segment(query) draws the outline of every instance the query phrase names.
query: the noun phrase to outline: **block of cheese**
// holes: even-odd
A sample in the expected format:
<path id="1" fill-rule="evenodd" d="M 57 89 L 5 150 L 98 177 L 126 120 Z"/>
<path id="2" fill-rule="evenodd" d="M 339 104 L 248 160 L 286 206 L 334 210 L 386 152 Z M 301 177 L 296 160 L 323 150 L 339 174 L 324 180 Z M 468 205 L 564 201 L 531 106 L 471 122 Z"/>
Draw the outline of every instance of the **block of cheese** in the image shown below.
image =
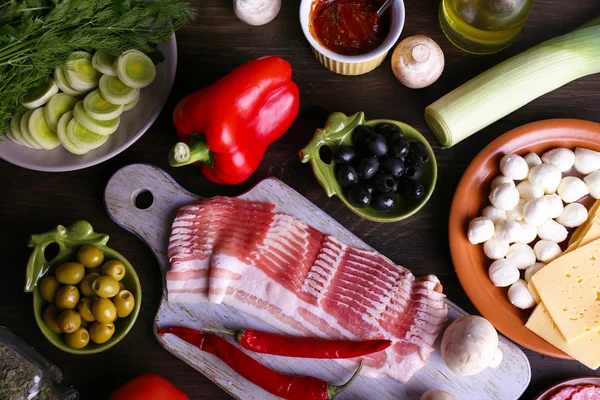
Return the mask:
<path id="1" fill-rule="evenodd" d="M 561 256 L 547 265 L 531 278 L 532 285 L 536 290 L 554 322 L 568 343 L 588 333 L 600 330 L 600 239 L 596 239 L 590 243 Z"/>
<path id="2" fill-rule="evenodd" d="M 537 291 L 530 280 L 527 284 L 528 289 L 533 298 L 537 304 L 541 304 L 541 300 Z"/>

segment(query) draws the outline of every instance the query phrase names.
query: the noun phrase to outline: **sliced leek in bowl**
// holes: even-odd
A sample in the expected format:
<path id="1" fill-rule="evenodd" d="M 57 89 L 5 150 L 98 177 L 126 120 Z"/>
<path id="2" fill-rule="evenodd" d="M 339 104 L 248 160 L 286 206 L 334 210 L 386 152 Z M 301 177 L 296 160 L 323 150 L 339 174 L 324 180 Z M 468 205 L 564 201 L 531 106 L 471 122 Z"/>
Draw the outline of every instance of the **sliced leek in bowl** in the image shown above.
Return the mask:
<path id="1" fill-rule="evenodd" d="M 116 71 L 115 73 L 114 64 L 116 59 L 117 58 L 101 50 L 99 50 L 92 56 L 92 64 L 95 69 L 101 73 L 105 75 L 112 76 L 116 76 Z"/>
<path id="2" fill-rule="evenodd" d="M 29 117 L 27 124 L 28 130 L 33 139 L 45 150 L 52 150 L 61 144 L 57 136 L 47 124 L 44 115 L 44 107 L 41 107 L 34 110 Z"/>
<path id="3" fill-rule="evenodd" d="M 88 91 L 93 89 L 98 86 L 98 82 L 102 74 L 93 67 L 92 62 L 92 54 L 82 51 L 75 51 L 70 55 L 66 65 L 65 72 L 68 83 L 74 89 L 80 91 Z"/>
<path id="4" fill-rule="evenodd" d="M 107 136 L 115 132 L 119 125 L 120 121 L 119 117 L 109 120 L 99 120 L 95 119 L 88 115 L 83 106 L 83 102 L 78 102 L 73 110 L 73 115 L 76 121 L 87 129 L 99 135 Z"/>
<path id="5" fill-rule="evenodd" d="M 73 119 L 73 115 L 72 111 L 67 111 L 59 120 L 57 127 L 57 134 L 62 146 L 68 151 L 73 154 L 81 155 L 85 154 L 90 150 L 83 149 L 75 145 L 68 137 L 66 131 L 68 123 Z"/>
<path id="6" fill-rule="evenodd" d="M 58 93 L 59 89 L 53 78 L 51 78 L 41 86 L 31 91 L 24 97 L 22 105 L 28 109 L 34 109 L 42 106 L 47 103 L 54 94 Z"/>
<path id="7" fill-rule="evenodd" d="M 69 95 L 65 93 L 57 93 L 51 97 L 50 101 L 48 102 L 44 108 L 44 116 L 47 123 L 50 128 L 55 132 L 57 131 L 57 127 L 59 119 L 67 112 L 73 110 L 73 109 L 78 101 L 76 97 Z"/>
<path id="8" fill-rule="evenodd" d="M 112 104 L 123 105 L 130 103 L 139 95 L 139 89 L 133 88 L 125 84 L 117 77 L 113 77 L 105 75 L 101 77 L 99 84 L 99 91 L 103 98 Z"/>
<path id="9" fill-rule="evenodd" d="M 94 90 L 85 97 L 83 101 L 83 107 L 89 116 L 97 120 L 110 120 L 118 117 L 124 112 L 124 106 L 111 103 L 104 99 L 98 90 Z"/>
<path id="10" fill-rule="evenodd" d="M 137 50 L 128 50 L 119 56 L 115 62 L 115 68 L 118 78 L 125 84 L 133 88 L 141 89 L 149 85 L 154 79 L 156 74 L 156 70 L 153 62 L 147 55 Z"/>

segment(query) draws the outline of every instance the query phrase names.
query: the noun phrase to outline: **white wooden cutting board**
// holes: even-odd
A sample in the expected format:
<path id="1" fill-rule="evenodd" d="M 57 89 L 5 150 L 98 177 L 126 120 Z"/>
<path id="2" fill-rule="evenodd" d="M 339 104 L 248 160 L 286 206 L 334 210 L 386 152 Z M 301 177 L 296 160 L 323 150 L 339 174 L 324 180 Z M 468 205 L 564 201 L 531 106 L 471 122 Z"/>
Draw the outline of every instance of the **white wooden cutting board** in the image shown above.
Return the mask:
<path id="1" fill-rule="evenodd" d="M 397 399 L 408 400 L 417 399 L 428 389 L 446 390 L 460 400 L 517 400 L 529 384 L 531 374 L 529 362 L 523 352 L 513 343 L 501 336 L 500 345 L 505 357 L 499 368 L 489 369 L 473 377 L 460 377 L 453 374 L 444 364 L 438 351 L 434 352 L 428 364 L 404 385 L 390 378 L 372 379 L 360 377 L 336 399 L 388 400 Z M 171 224 L 180 206 L 195 202 L 199 197 L 183 189 L 165 172 L 156 167 L 143 164 L 134 164 L 118 170 L 109 181 L 105 193 L 105 204 L 109 215 L 119 225 L 135 234 L 148 244 L 155 254 L 164 277 L 168 269 L 167 248 Z M 325 233 L 333 235 L 347 244 L 358 248 L 371 249 L 369 246 L 301 195 L 279 180 L 271 178 L 264 180 L 247 193 L 238 197 L 248 200 L 268 202 L 276 205 L 276 211 L 294 216 Z M 168 304 L 165 289 L 155 321 L 156 330 L 169 325 L 186 326 L 192 328 L 208 327 L 251 328 L 274 331 L 268 324 L 228 306 L 208 303 L 194 304 Z M 172 335 L 156 337 L 164 348 L 202 373 L 237 399 L 262 400 L 277 398 L 247 381 L 228 368 L 224 363 L 212 355 L 202 352 Z M 254 358 L 282 373 L 310 375 L 341 384 L 352 374 L 334 361 L 301 359 L 252 354 Z M 135 206 L 135 198 L 144 191 L 150 191 L 155 199 L 148 209 L 140 209 Z M 465 311 L 447 300 L 450 321 L 467 314 Z"/>

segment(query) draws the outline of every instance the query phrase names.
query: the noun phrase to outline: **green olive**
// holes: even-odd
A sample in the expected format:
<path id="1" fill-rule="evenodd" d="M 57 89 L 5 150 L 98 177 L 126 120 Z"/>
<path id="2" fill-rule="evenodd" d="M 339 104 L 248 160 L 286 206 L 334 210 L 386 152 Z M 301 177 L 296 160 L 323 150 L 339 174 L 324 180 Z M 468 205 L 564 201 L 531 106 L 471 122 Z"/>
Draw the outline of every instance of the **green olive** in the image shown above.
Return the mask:
<path id="1" fill-rule="evenodd" d="M 80 349 L 86 346 L 89 342 L 90 336 L 88 332 L 85 328 L 81 327 L 73 332 L 65 334 L 65 341 L 70 348 Z"/>
<path id="2" fill-rule="evenodd" d="M 95 295 L 94 290 L 93 292 L 92 286 L 93 282 L 100 276 L 98 273 L 94 272 L 90 273 L 88 273 L 83 279 L 80 284 L 80 290 L 82 295 L 87 297 L 91 297 Z"/>
<path id="3" fill-rule="evenodd" d="M 102 275 L 110 276 L 117 281 L 120 281 L 125 275 L 126 270 L 124 264 L 121 262 L 116 260 L 112 260 L 107 262 L 102 265 L 101 270 Z"/>
<path id="4" fill-rule="evenodd" d="M 108 276 L 100 276 L 93 282 L 92 287 L 93 290 L 96 295 L 103 298 L 110 298 L 115 296 L 119 291 L 119 283 L 114 279 Z"/>
<path id="5" fill-rule="evenodd" d="M 94 322 L 91 326 L 89 330 L 89 334 L 90 338 L 94 343 L 101 344 L 107 342 L 113 335 L 115 331 L 115 327 L 113 323 L 106 324 L 98 322 Z"/>
<path id="6" fill-rule="evenodd" d="M 94 246 L 87 245 L 80 248 L 78 252 L 77 259 L 85 268 L 95 268 L 102 264 L 104 258 L 104 254 L 101 250 Z"/>
<path id="7" fill-rule="evenodd" d="M 80 297 L 77 287 L 70 285 L 65 285 L 60 289 L 56 295 L 55 300 L 55 304 L 58 309 L 74 309 L 79 301 Z"/>
<path id="8" fill-rule="evenodd" d="M 112 300 L 116 308 L 118 318 L 124 318 L 128 316 L 132 311 L 134 307 L 135 303 L 135 299 L 133 295 L 130 291 L 126 290 L 121 290 Z"/>
<path id="9" fill-rule="evenodd" d="M 48 302 L 53 303 L 55 299 L 56 295 L 59 290 L 61 286 L 55 277 L 51 275 L 42 278 L 39 285 L 40 293 L 43 298 Z"/>
<path id="10" fill-rule="evenodd" d="M 106 324 L 113 322 L 117 316 L 117 311 L 115 306 L 111 300 L 104 298 L 97 298 L 92 305 L 92 313 L 96 320 L 101 323 Z"/>
<path id="11" fill-rule="evenodd" d="M 58 315 L 59 311 L 55 305 L 50 305 L 46 310 L 43 315 L 43 319 L 46 325 L 52 332 L 57 333 L 63 333 L 59 327 L 58 322 Z"/>
<path id="12" fill-rule="evenodd" d="M 57 281 L 64 284 L 75 285 L 82 281 L 85 275 L 85 270 L 82 264 L 78 263 L 71 262 L 65 263 L 56 268 L 55 274 Z"/>
<path id="13" fill-rule="evenodd" d="M 81 324 L 81 318 L 78 312 L 71 310 L 64 310 L 58 317 L 58 325 L 62 332 L 67 333 L 71 333 L 75 331 L 80 328 Z"/>
<path id="14" fill-rule="evenodd" d="M 122 281 L 119 281 L 119 291 L 124 290 L 126 290 L 126 286 L 124 285 Z"/>
<path id="15" fill-rule="evenodd" d="M 82 320 L 88 322 L 94 322 L 95 318 L 92 312 L 92 299 L 88 297 L 85 297 L 80 300 L 77 306 L 77 311 L 80 315 Z"/>

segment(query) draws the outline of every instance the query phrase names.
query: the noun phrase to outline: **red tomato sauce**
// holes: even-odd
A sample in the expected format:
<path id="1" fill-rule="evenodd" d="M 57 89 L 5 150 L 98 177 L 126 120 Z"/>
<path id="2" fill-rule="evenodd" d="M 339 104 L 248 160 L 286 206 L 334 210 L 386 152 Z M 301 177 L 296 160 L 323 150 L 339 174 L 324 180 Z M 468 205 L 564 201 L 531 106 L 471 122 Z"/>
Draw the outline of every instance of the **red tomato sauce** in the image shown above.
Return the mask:
<path id="1" fill-rule="evenodd" d="M 310 17 L 312 33 L 321 44 L 333 52 L 344 55 L 358 55 L 367 53 L 375 49 L 382 43 L 386 36 L 389 28 L 386 18 L 379 19 L 376 12 L 384 0 L 314 0 Z M 389 10 L 385 15 L 389 15 Z"/>

